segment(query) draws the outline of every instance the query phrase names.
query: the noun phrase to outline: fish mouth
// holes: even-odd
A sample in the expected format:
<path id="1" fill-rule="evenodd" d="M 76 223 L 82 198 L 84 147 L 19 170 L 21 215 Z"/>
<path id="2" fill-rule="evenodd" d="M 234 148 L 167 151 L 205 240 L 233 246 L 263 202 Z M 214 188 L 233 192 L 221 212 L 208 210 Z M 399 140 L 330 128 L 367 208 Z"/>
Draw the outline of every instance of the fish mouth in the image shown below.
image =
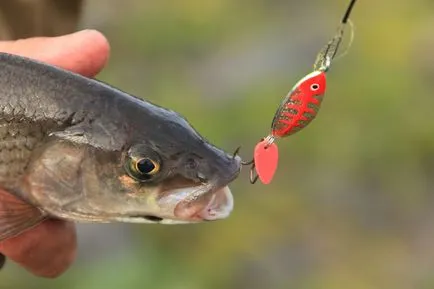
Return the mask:
<path id="1" fill-rule="evenodd" d="M 228 186 L 225 186 L 206 193 L 193 200 L 187 200 L 179 202 L 176 206 L 174 212 L 174 216 L 177 218 L 188 221 L 212 221 L 227 218 L 233 210 L 234 204 L 232 193 Z"/>
<path id="2" fill-rule="evenodd" d="M 130 195 L 126 208 L 122 214 L 114 213 L 110 216 L 105 216 L 105 220 L 111 220 L 132 223 L 182 224 L 197 223 L 207 221 L 213 221 L 228 218 L 234 207 L 234 199 L 227 182 L 221 182 L 221 180 L 213 181 L 205 183 L 186 181 L 183 182 L 178 178 L 167 187 L 167 181 L 165 187 L 157 187 L 144 193 L 134 193 Z M 176 183 L 176 187 L 172 186 Z M 133 209 L 131 205 L 134 205 Z"/>
<path id="3" fill-rule="evenodd" d="M 147 209 L 154 208 L 151 210 L 147 210 L 147 214 L 139 213 L 129 214 L 125 217 L 115 218 L 119 221 L 134 223 L 143 223 L 174 224 L 180 224 L 197 223 L 207 221 L 213 221 L 228 218 L 234 207 L 234 199 L 230 189 L 226 186 L 216 188 L 208 185 L 183 188 L 167 191 L 161 196 L 150 202 L 155 204 Z"/>
<path id="4" fill-rule="evenodd" d="M 226 186 L 216 191 L 212 196 L 211 199 L 205 208 L 198 213 L 198 217 L 202 219 L 207 221 L 227 218 L 233 210 L 234 204 L 233 196 L 229 187 Z"/>
<path id="5" fill-rule="evenodd" d="M 162 224 L 171 224 L 194 223 L 206 221 L 212 221 L 227 218 L 233 210 L 234 204 L 233 196 L 228 186 L 218 187 L 205 184 L 200 186 L 186 187 L 167 191 L 156 200 L 156 207 L 158 210 L 154 216 L 141 216 L 149 220 L 155 218 L 154 222 Z"/>

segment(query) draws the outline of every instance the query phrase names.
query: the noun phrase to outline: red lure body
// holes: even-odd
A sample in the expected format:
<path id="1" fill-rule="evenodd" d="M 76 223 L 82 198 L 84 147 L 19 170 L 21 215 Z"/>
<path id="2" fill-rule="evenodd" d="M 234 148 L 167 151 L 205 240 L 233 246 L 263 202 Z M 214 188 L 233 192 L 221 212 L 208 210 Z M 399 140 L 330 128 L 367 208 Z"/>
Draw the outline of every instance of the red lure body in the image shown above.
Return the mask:
<path id="1" fill-rule="evenodd" d="M 324 71 L 314 71 L 306 76 L 297 83 L 284 99 L 274 117 L 272 124 L 271 136 L 278 138 L 278 137 L 282 138 L 295 133 L 307 126 L 316 116 L 321 105 L 326 88 L 326 77 Z"/>
<path id="2" fill-rule="evenodd" d="M 267 137 L 261 139 L 254 149 L 254 157 L 252 161 L 244 164 L 251 164 L 250 177 L 250 183 L 255 183 L 258 178 L 265 184 L 270 183 L 277 168 L 278 160 L 278 149 L 275 140 L 279 138 L 284 138 L 297 132 L 309 125 L 316 117 L 320 108 L 326 89 L 326 73 L 329 69 L 332 61 L 335 57 L 341 42 L 346 24 L 348 23 L 349 17 L 356 0 L 351 0 L 349 5 L 342 19 L 337 32 L 323 48 L 318 54 L 314 66 L 314 71 L 303 78 L 294 86 L 284 99 L 280 105 L 274 116 L 271 127 L 271 131 Z M 254 176 L 256 166 L 256 176 Z"/>

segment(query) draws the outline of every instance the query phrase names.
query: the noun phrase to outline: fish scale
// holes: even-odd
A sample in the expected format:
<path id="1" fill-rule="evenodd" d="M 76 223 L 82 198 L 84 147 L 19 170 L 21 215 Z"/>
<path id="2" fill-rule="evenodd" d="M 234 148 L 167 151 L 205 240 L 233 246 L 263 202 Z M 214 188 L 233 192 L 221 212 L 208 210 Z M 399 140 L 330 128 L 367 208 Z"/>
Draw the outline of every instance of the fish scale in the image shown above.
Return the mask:
<path id="1" fill-rule="evenodd" d="M 3 119 L 0 112 L 0 181 L 4 188 L 11 189 L 23 174 L 28 163 L 33 149 L 43 140 L 46 130 L 50 128 L 49 124 L 44 126 L 32 124 L 28 121 L 16 122 L 9 122 Z"/>

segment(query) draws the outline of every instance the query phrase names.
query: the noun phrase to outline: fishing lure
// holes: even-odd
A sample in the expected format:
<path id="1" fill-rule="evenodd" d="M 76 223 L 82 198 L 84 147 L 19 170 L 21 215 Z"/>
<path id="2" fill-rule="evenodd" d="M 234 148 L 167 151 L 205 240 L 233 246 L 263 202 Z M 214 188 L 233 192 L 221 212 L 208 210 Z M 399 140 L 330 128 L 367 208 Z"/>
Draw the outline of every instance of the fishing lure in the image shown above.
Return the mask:
<path id="1" fill-rule="evenodd" d="M 275 140 L 289 136 L 299 131 L 307 126 L 317 115 L 321 105 L 326 89 L 326 75 L 335 57 L 341 43 L 347 23 L 349 23 L 349 17 L 356 1 L 352 0 L 349 5 L 334 36 L 329 41 L 319 52 L 313 67 L 313 71 L 304 77 L 294 86 L 283 100 L 277 110 L 272 121 L 271 127 L 271 131 L 267 137 L 261 139 L 255 147 L 253 160 L 249 162 L 244 162 L 243 165 L 251 165 L 250 176 L 250 181 L 252 184 L 256 182 L 258 178 L 265 184 L 270 183 L 277 168 L 278 160 L 278 149 Z"/>

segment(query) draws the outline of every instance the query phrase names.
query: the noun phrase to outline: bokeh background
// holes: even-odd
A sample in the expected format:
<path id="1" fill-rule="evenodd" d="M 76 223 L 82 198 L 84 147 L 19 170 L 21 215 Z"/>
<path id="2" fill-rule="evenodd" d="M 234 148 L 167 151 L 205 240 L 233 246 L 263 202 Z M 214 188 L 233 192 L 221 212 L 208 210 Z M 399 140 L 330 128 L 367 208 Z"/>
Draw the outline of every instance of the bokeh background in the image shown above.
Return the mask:
<path id="1" fill-rule="evenodd" d="M 0 274 L 0 288 L 89 289 L 147 288 L 158 289 L 341 289 L 383 289 L 434 288 L 434 32 L 433 2 L 425 0 L 404 1 L 384 0 L 358 2 L 351 17 L 355 25 L 355 38 L 349 53 L 334 64 L 328 75 L 328 90 L 318 118 L 304 130 L 279 143 L 281 159 L 276 177 L 271 185 L 249 185 L 247 168 L 231 186 L 235 197 L 235 210 L 229 219 L 212 223 L 176 226 L 111 224 L 107 225 L 79 225 L 79 259 L 68 272 L 54 281 L 37 278 L 10 262 Z M 122 0 L 86 0 L 79 28 L 94 28 L 103 32 L 112 44 L 111 62 L 98 78 L 134 94 L 182 113 L 210 141 L 230 152 L 242 144 L 242 157 L 249 159 L 256 141 L 267 134 L 272 117 L 282 98 L 297 81 L 310 71 L 317 52 L 332 35 L 348 3 L 344 0 L 323 1 L 265 0 Z"/>

